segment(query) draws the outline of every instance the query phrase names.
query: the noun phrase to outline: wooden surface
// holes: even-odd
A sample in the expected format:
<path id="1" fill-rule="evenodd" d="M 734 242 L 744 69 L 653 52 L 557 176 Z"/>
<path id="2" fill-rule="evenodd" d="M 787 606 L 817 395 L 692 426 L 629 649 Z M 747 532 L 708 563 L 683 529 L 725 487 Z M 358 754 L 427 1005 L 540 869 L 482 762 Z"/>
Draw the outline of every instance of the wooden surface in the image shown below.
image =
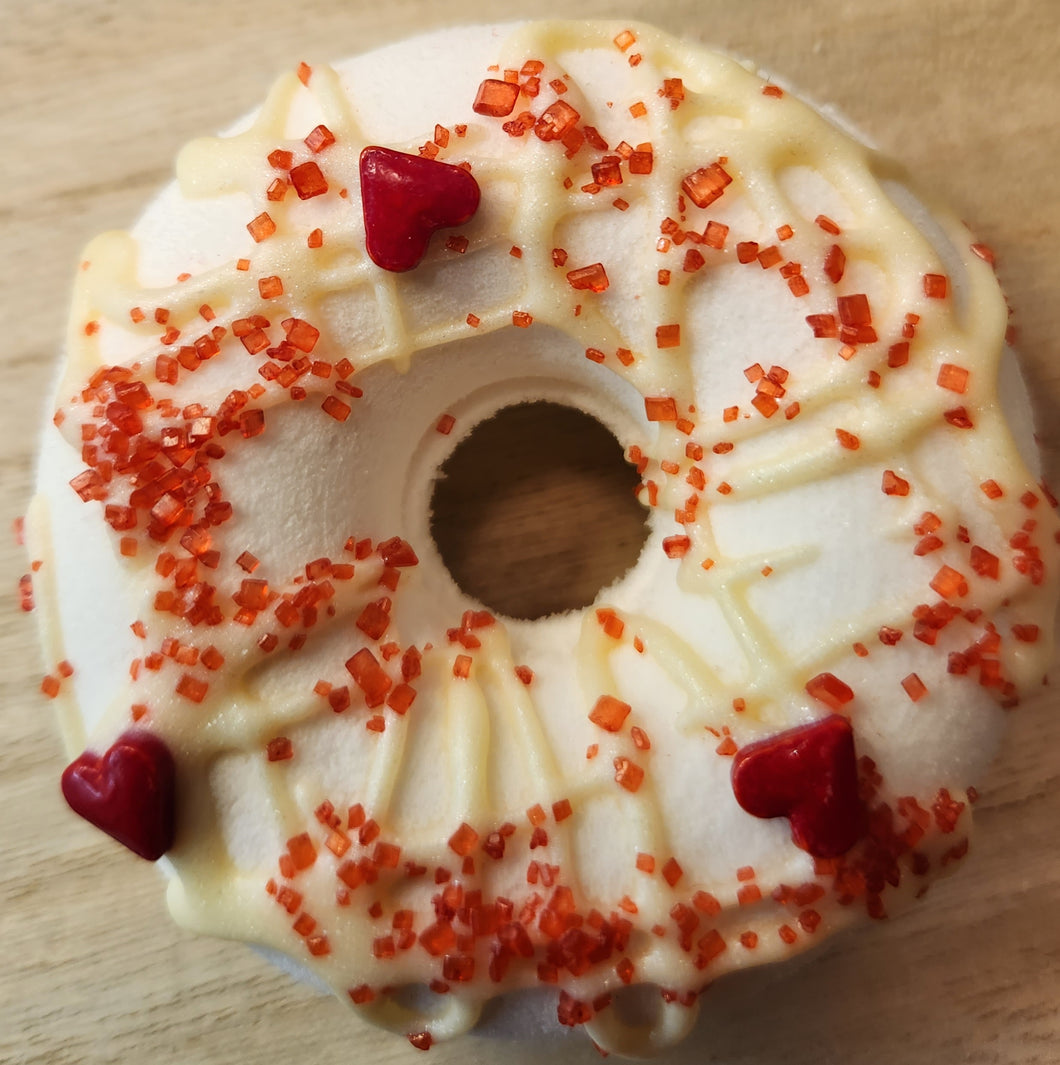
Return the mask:
<path id="1" fill-rule="evenodd" d="M 151 0 L 5 0 L 0 38 L 0 390 L 6 405 L 0 424 L 0 498 L 5 529 L 28 503 L 37 427 L 62 334 L 71 276 L 81 247 L 97 230 L 127 225 L 170 172 L 175 151 L 189 137 L 219 128 L 257 102 L 276 74 L 297 62 L 335 59 L 443 23 L 571 13 L 566 0 L 540 0 L 522 10 L 493 1 L 219 0 L 176 3 Z M 266 1065 L 277 1061 L 402 1063 L 422 1060 L 405 1041 L 366 1029 L 335 1003 L 291 982 L 241 945 L 195 939 L 169 924 L 156 871 L 126 855 L 65 811 L 56 787 L 64 761 L 50 709 L 41 696 L 32 619 L 19 612 L 13 589 L 27 562 L 5 535 L 3 562 L 0 796 L 0 1062 Z M 1034 395 L 1048 474 L 1060 481 L 1060 203 L 1057 196 L 1058 13 L 1054 0 L 655 0 L 626 0 L 621 12 L 748 56 L 841 109 L 880 146 L 903 159 L 924 184 L 949 200 L 995 250 L 1019 325 L 1025 368 Z M 1060 698 L 1047 694 L 1017 712 L 1001 760 L 981 788 L 980 831 L 963 874 L 935 888 L 915 914 L 835 943 L 822 957 L 767 979 L 722 983 L 705 998 L 703 1021 L 693 1042 L 668 1060 L 739 1065 L 1020 1063 L 1060 1061 Z M 430 1051 L 433 1062 L 593 1062 L 597 1054 L 577 1037 L 560 1047 L 478 1036 Z M 583 0 L 581 13 L 604 16 L 617 6 Z M 547 501 L 540 506 L 543 537 L 550 525 Z"/>

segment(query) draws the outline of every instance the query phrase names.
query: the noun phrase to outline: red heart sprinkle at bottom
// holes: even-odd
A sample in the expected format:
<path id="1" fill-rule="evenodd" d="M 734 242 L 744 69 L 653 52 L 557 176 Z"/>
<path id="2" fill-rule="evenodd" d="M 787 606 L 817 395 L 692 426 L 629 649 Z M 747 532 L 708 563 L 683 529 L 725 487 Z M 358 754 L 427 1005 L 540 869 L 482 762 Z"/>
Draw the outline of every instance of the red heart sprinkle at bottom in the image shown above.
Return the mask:
<path id="1" fill-rule="evenodd" d="M 737 802 L 744 810 L 759 818 L 789 817 L 793 842 L 817 858 L 840 857 L 866 833 L 867 813 L 859 792 L 853 731 L 849 721 L 839 714 L 789 730 L 742 747 L 734 757 L 731 782 Z"/>
<path id="2" fill-rule="evenodd" d="M 172 846 L 175 834 L 175 765 L 171 752 L 164 742 L 149 732 L 136 731 L 123 734 L 102 756 L 86 751 L 63 771 L 61 782 L 64 798 L 75 812 L 140 856 L 151 861 L 157 860 Z"/>

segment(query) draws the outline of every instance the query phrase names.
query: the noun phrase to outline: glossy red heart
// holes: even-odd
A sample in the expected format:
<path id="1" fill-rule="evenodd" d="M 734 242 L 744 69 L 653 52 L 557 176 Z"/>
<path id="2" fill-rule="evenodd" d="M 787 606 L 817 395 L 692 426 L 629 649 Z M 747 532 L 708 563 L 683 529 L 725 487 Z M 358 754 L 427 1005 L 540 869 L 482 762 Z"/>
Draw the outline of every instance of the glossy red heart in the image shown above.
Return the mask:
<path id="1" fill-rule="evenodd" d="M 86 751 L 64 770 L 61 782 L 63 794 L 70 807 L 83 818 L 147 860 L 155 861 L 171 848 L 175 833 L 175 764 L 170 750 L 162 740 L 148 732 L 134 731 L 123 734 L 102 756 Z"/>
<path id="2" fill-rule="evenodd" d="M 849 721 L 839 714 L 792 729 L 742 747 L 735 755 L 732 768 L 732 788 L 741 807 L 758 818 L 788 817 L 794 843 L 818 858 L 832 858 L 843 854 L 866 833 L 867 813 L 859 792 L 853 731 Z"/>
<path id="3" fill-rule="evenodd" d="M 435 229 L 464 225 L 476 213 L 480 200 L 479 186 L 470 173 L 460 167 L 379 147 L 366 147 L 360 155 L 360 179 L 368 255 L 379 267 L 395 272 L 410 270 L 422 260 Z"/>

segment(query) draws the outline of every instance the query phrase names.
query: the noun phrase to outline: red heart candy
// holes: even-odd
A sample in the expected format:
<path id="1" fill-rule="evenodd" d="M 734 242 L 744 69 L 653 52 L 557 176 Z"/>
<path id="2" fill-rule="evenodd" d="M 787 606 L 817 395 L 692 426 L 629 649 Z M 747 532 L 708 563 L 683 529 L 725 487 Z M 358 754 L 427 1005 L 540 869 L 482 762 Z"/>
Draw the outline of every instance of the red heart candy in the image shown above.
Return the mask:
<path id="1" fill-rule="evenodd" d="M 175 833 L 175 764 L 169 748 L 158 738 L 146 731 L 124 733 L 102 756 L 86 751 L 64 770 L 61 782 L 64 798 L 76 813 L 145 859 L 155 862 L 172 846 Z"/>
<path id="2" fill-rule="evenodd" d="M 789 730 L 743 747 L 735 755 L 732 768 L 732 786 L 737 801 L 744 810 L 759 818 L 789 817 L 794 843 L 818 858 L 834 858 L 846 852 L 866 832 L 867 816 L 864 803 L 859 794 L 857 768 L 852 726 L 844 716 L 833 716 Z"/>
<path id="3" fill-rule="evenodd" d="M 395 272 L 407 271 L 417 265 L 425 253 L 431 236 L 436 229 L 462 225 L 474 215 L 480 202 L 480 187 L 468 171 L 453 165 L 380 147 L 366 147 L 360 155 L 360 179 L 368 255 L 379 267 Z"/>

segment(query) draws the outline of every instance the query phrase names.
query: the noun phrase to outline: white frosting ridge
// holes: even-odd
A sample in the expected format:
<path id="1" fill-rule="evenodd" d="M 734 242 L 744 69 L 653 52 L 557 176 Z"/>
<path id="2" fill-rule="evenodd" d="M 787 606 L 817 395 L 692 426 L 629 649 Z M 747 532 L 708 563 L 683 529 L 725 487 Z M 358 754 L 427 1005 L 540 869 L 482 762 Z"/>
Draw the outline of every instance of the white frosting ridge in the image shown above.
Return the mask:
<path id="1" fill-rule="evenodd" d="M 49 427 L 28 527 L 46 655 L 75 667 L 60 691 L 69 750 L 103 749 L 134 724 L 158 733 L 178 758 L 178 837 L 167 861 L 170 909 L 183 924 L 285 952 L 376 1023 L 437 1039 L 471 1028 L 483 1003 L 502 991 L 559 984 L 561 1017 L 612 1050 L 648 1054 L 688 1034 L 698 991 L 723 972 L 788 957 L 859 917 L 888 914 L 959 860 L 971 829 L 970 791 L 992 755 L 1006 710 L 1039 684 L 1052 652 L 1057 519 L 1011 438 L 996 386 L 1008 315 L 984 251 L 952 216 L 915 198 L 897 167 L 736 62 L 642 27 L 574 22 L 438 33 L 277 83 L 263 107 L 228 135 L 194 142 L 131 234 L 104 234 L 87 248 L 74 299 L 56 428 Z M 450 578 L 429 535 L 429 491 L 442 461 L 474 425 L 504 406 L 540 398 L 580 407 L 610 427 L 641 471 L 651 533 L 638 563 L 584 611 L 528 622 L 486 617 Z M 752 818 L 736 802 L 729 775 L 736 749 L 830 713 L 810 680 L 824 673 L 845 681 L 873 834 L 843 859 L 817 861 L 792 841 L 788 820 Z M 443 162 L 468 162 L 483 194 L 461 252 L 436 233 L 424 262 L 406 274 L 381 270 L 365 254 L 358 159 L 368 144 L 416 154 L 424 146 Z M 100 519 L 150 479 L 99 471 L 124 453 L 107 405 L 134 383 L 146 385 L 142 440 L 191 431 L 239 389 L 244 406 L 215 421 L 213 441 L 152 472 L 177 479 L 119 532 Z M 610 148 L 510 135 L 502 125 L 561 101 Z M 509 70 L 540 83 L 500 119 L 472 110 L 479 83 Z M 631 1026 L 606 996 L 630 984 L 657 983 L 667 998 L 654 1024 Z M 275 161 L 277 149 L 318 164 L 329 191 L 300 200 Z M 681 184 L 711 166 L 732 180 L 700 208 Z M 347 663 L 367 651 L 390 686 L 373 701 Z M 589 718 L 603 695 L 632 708 L 614 733 Z M 169 540 L 149 532 L 155 504 L 183 509 Z M 607 290 L 573 289 L 567 272 L 601 263 Z M 389 567 L 379 546 L 395 537 L 412 546 L 419 563 Z M 282 348 L 291 318 L 320 331 L 309 347 Z M 174 606 L 209 587 L 214 616 Z M 364 611 L 385 598 L 386 630 L 373 636 Z M 429 1008 L 390 991 L 433 983 Z M 611 159 L 622 183 L 601 186 L 590 167 Z M 322 123 L 335 142 L 313 153 L 303 139 Z M 258 242 L 247 225 L 266 212 L 276 231 Z M 629 155 L 650 143 L 650 173 L 634 172 Z M 269 761 L 267 746 L 282 738 L 294 756 Z M 181 547 L 182 529 L 200 530 L 208 544 Z M 155 359 L 179 361 L 169 381 Z"/>

